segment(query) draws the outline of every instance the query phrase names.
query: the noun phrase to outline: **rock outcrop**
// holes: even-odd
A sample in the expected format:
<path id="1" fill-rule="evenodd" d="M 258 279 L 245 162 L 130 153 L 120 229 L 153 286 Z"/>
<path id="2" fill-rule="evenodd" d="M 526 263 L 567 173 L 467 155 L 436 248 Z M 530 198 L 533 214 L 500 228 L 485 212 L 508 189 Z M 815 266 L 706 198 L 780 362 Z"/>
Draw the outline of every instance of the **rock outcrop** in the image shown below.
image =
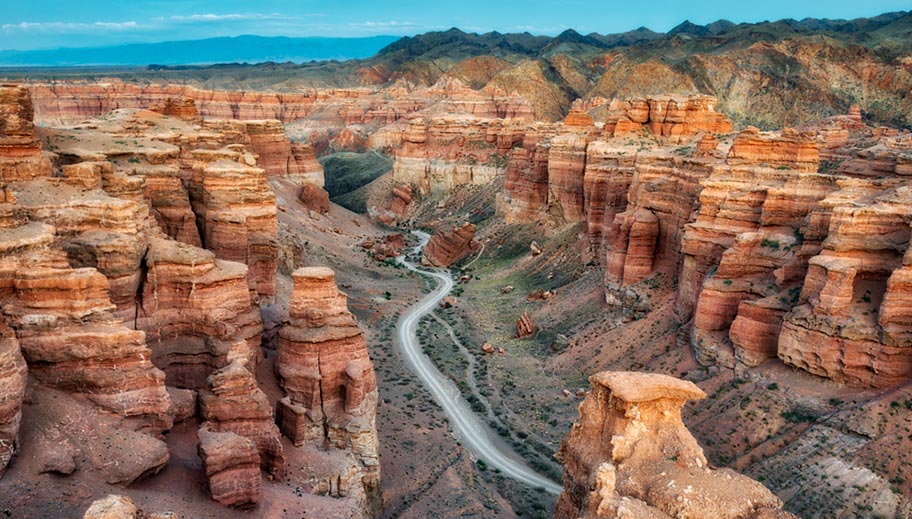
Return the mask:
<path id="1" fill-rule="evenodd" d="M 535 333 L 537 329 L 536 326 L 528 312 L 524 312 L 516 322 L 516 338 L 522 338 L 529 337 Z"/>
<path id="2" fill-rule="evenodd" d="M 168 512 L 149 512 L 138 508 L 134 500 L 127 496 L 111 494 L 103 498 L 95 500 L 89 507 L 83 515 L 83 519 L 173 519 L 175 514 Z"/>
<path id="3" fill-rule="evenodd" d="M 310 183 L 322 187 L 324 183 L 323 167 L 317 161 L 312 148 L 305 144 L 291 143 L 281 122 L 277 120 L 265 120 L 261 121 L 244 121 L 243 124 L 249 150 L 258 156 L 257 165 L 265 170 L 267 176 L 272 177 L 276 176 L 289 178 L 301 184 Z"/>
<path id="4" fill-rule="evenodd" d="M 0 181 L 8 182 L 50 176 L 51 166 L 49 159 L 43 156 L 40 144 L 36 137 L 33 120 L 34 114 L 32 102 L 28 90 L 21 86 L 10 84 L 0 84 Z"/>
<path id="5" fill-rule="evenodd" d="M 253 166 L 255 162 L 251 156 L 234 147 L 215 151 L 198 150 L 193 153 L 195 161 L 189 190 L 191 202 L 199 223 L 203 246 L 221 259 L 244 263 L 249 267 L 248 280 L 262 302 L 271 302 L 275 297 L 278 256 L 277 231 L 277 212 L 275 195 L 267 182 L 264 170 Z"/>
<path id="6" fill-rule="evenodd" d="M 305 183 L 303 186 L 299 195 L 299 199 L 305 209 L 322 214 L 328 213 L 330 209 L 330 198 L 328 193 L 324 189 L 313 183 Z"/>
<path id="7" fill-rule="evenodd" d="M 279 332 L 275 369 L 287 396 L 277 403 L 276 419 L 282 432 L 296 445 L 328 446 L 351 451 L 360 462 L 363 473 L 362 480 L 370 512 L 375 515 L 380 509 L 380 471 L 375 420 L 377 401 L 376 379 L 363 334 L 347 308 L 346 297 L 335 285 L 333 270 L 323 267 L 304 267 L 293 272 L 294 289 L 292 294 L 289 321 Z"/>
<path id="8" fill-rule="evenodd" d="M 83 519 L 136 519 L 138 510 L 133 500 L 129 497 L 118 495 L 108 495 L 107 497 L 94 501 L 83 515 Z"/>
<path id="9" fill-rule="evenodd" d="M 726 134 L 732 132 L 732 124 L 725 115 L 716 111 L 717 99 L 711 96 L 696 95 L 688 97 L 668 96 L 658 96 L 646 98 L 636 98 L 623 101 L 615 100 L 609 104 L 605 130 L 611 135 L 620 135 L 632 133 L 647 129 L 652 135 L 673 138 L 689 137 L 699 133 Z"/>
<path id="10" fill-rule="evenodd" d="M 0 322 L 0 479 L 8 464 L 17 451 L 19 440 L 18 436 L 21 419 L 21 407 L 25 393 L 27 377 L 27 367 L 14 333 L 5 323 Z"/>
<path id="11" fill-rule="evenodd" d="M 761 484 L 729 469 L 709 468 L 702 450 L 681 420 L 681 409 L 686 401 L 705 398 L 705 393 L 692 383 L 664 375 L 629 372 L 603 372 L 589 377 L 593 389 L 579 406 L 580 418 L 563 442 L 558 457 L 564 465 L 564 492 L 560 495 L 555 511 L 554 519 L 637 518 L 675 518 L 708 517 L 724 519 L 795 518 L 781 509 L 783 503 Z"/>
<path id="12" fill-rule="evenodd" d="M 279 430 L 274 421 L 272 409 L 265 394 L 258 387 L 253 375 L 245 366 L 245 361 L 233 360 L 231 363 L 210 375 L 207 380 L 208 387 L 199 392 L 199 401 L 201 418 L 206 421 L 210 431 L 223 433 L 230 432 L 251 440 L 257 447 L 262 467 L 271 478 L 282 478 L 285 473 L 285 457 Z"/>
<path id="13" fill-rule="evenodd" d="M 421 193 L 436 192 L 447 192 L 460 185 L 485 185 L 504 175 L 507 164 L 507 154 L 514 144 L 521 140 L 525 123 L 464 116 L 452 116 L 429 119 L 419 118 L 411 120 L 402 134 L 402 146 L 397 149 L 393 166 L 393 178 L 397 183 L 415 186 Z"/>
<path id="14" fill-rule="evenodd" d="M 209 491 L 213 500 L 225 506 L 242 507 L 254 506 L 259 500 L 261 493 L 260 458 L 257 446 L 253 441 L 243 436 L 230 432 L 221 432 L 213 431 L 208 423 L 203 423 L 198 432 L 199 440 L 198 453 L 201 460 Z"/>
<path id="15" fill-rule="evenodd" d="M 446 268 L 462 260 L 478 248 L 478 244 L 473 240 L 476 228 L 474 224 L 466 223 L 461 226 L 437 232 L 428 242 L 423 251 L 422 262 L 428 265 Z"/>
<path id="16" fill-rule="evenodd" d="M 112 313 L 115 308 L 108 295 L 108 280 L 96 270 L 87 268 L 72 269 L 61 265 L 24 263 L 14 280 L 15 294 L 4 308 L 6 318 L 16 333 L 32 377 L 43 383 L 70 393 L 81 394 L 99 406 L 111 412 L 134 419 L 153 430 L 169 429 L 171 425 L 170 400 L 164 384 L 165 374 L 153 365 L 144 332 L 128 329 Z"/>
<path id="17" fill-rule="evenodd" d="M 259 349 L 263 327 L 259 309 L 251 301 L 247 278 L 248 268 L 243 264 L 218 259 L 209 251 L 160 237 L 151 239 L 145 260 L 147 268 L 143 285 L 141 310 L 135 321 L 136 328 L 146 331 L 155 364 L 166 372 L 169 386 L 197 389 L 206 387 L 206 379 L 214 371 L 239 358 L 255 366 L 259 359 Z"/>

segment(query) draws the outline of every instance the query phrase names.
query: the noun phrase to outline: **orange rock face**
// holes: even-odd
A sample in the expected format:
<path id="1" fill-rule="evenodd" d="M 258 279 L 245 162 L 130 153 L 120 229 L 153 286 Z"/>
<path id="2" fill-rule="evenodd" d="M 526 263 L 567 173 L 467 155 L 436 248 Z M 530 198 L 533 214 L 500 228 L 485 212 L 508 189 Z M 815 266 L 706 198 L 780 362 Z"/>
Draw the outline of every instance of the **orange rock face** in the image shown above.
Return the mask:
<path id="1" fill-rule="evenodd" d="M 27 375 L 27 369 L 25 361 L 21 354 L 19 344 L 12 330 L 4 323 L 0 323 L 0 478 L 18 448 L 18 434 L 21 421 L 21 405 L 25 394 Z"/>
<path id="2" fill-rule="evenodd" d="M 157 112 L 170 117 L 174 117 L 189 121 L 196 121 L 200 120 L 200 114 L 193 99 L 186 98 L 182 99 L 168 97 L 159 103 L 149 107 L 151 111 Z"/>
<path id="3" fill-rule="evenodd" d="M 536 143 L 529 150 L 524 147 L 516 148 L 511 152 L 505 175 L 504 191 L 501 196 L 499 208 L 507 222 L 513 223 L 533 221 L 541 215 L 547 207 L 548 197 L 548 163 L 549 145 Z"/>
<path id="4" fill-rule="evenodd" d="M 277 120 L 264 120 L 262 121 L 247 121 L 243 123 L 249 144 L 249 150 L 258 155 L 257 165 L 265 170 L 267 176 L 276 176 L 289 177 L 301 183 L 312 183 L 322 187 L 324 183 L 322 166 L 317 162 L 312 149 L 309 145 L 291 143 L 288 138 L 281 122 Z"/>
<path id="5" fill-rule="evenodd" d="M 609 135 L 621 135 L 648 129 L 652 135 L 673 138 L 687 137 L 700 133 L 726 134 L 732 132 L 732 123 L 722 114 L 714 110 L 718 100 L 710 96 L 697 95 L 688 97 L 662 96 L 621 101 L 615 100 L 609 106 L 609 114 L 605 128 Z"/>
<path id="6" fill-rule="evenodd" d="M 260 462 L 257 446 L 252 440 L 234 433 L 213 431 L 208 423 L 204 423 L 198 431 L 199 441 L 198 452 L 206 476 L 207 484 L 212 499 L 225 506 L 244 507 L 254 505 L 259 501 L 261 493 Z"/>
<path id="7" fill-rule="evenodd" d="M 47 385 L 72 393 L 81 394 L 102 408 L 123 416 L 137 419 L 146 426 L 157 430 L 170 428 L 170 399 L 164 385 L 164 374 L 152 364 L 144 333 L 127 328 L 113 316 L 114 307 L 108 296 L 108 283 L 105 277 L 93 269 L 71 269 L 57 265 L 33 264 L 19 272 L 14 281 L 15 295 L 4 311 L 17 336 L 32 376 Z"/>
<path id="8" fill-rule="evenodd" d="M 26 88 L 10 84 L 2 84 L 0 88 L 0 180 L 7 181 L 25 180 L 51 175 L 51 162 L 41 154 L 41 147 L 35 135 L 33 119 L 34 115 L 32 101 Z"/>
<path id="9" fill-rule="evenodd" d="M 256 92 L 238 92 L 205 90 L 179 85 L 140 85 L 115 81 L 102 84 L 79 84 L 75 83 L 33 84 L 29 86 L 40 118 L 50 120 L 82 119 L 97 116 L 118 108 L 138 108 L 143 109 L 163 107 L 168 103 L 182 108 L 187 101 L 193 101 L 199 114 L 205 118 L 250 120 L 277 119 L 284 121 L 291 121 L 302 118 L 312 111 L 320 96 L 334 95 L 334 91 L 287 94 Z M 360 95 L 358 91 L 338 91 L 340 98 Z"/>
<path id="10" fill-rule="evenodd" d="M 602 372 L 590 377 L 592 390 L 579 407 L 580 418 L 563 442 L 558 457 L 564 465 L 564 490 L 557 502 L 554 517 L 560 519 L 699 517 L 736 518 L 794 517 L 781 510 L 782 502 L 761 484 L 729 469 L 710 469 L 702 450 L 681 420 L 681 408 L 687 400 L 705 398 L 705 393 L 692 383 L 664 375 L 629 372 Z"/>
<path id="11" fill-rule="evenodd" d="M 265 395 L 258 387 L 253 375 L 245 366 L 245 361 L 235 359 L 231 363 L 215 372 L 207 378 L 207 387 L 199 392 L 200 412 L 202 419 L 207 421 L 208 429 L 215 432 L 230 432 L 251 440 L 257 447 L 262 468 L 272 477 L 281 478 L 285 473 L 285 457 L 278 428 L 273 418 L 273 411 Z"/>
<path id="12" fill-rule="evenodd" d="M 734 165 L 748 164 L 765 165 L 802 171 L 813 172 L 818 169 L 819 161 L 819 147 L 813 138 L 813 134 L 800 134 L 793 130 L 788 129 L 784 131 L 777 137 L 768 137 L 763 135 L 755 128 L 750 127 L 739 134 L 735 139 L 729 152 L 728 163 Z"/>
<path id="13" fill-rule="evenodd" d="M 152 238 L 146 257 L 147 271 L 143 286 L 141 311 L 136 318 L 136 328 L 146 331 L 152 349 L 154 363 L 167 373 L 169 385 L 196 389 L 206 387 L 206 380 L 212 372 L 227 365 L 233 358 L 243 359 L 255 366 L 259 357 L 259 348 L 263 326 L 259 310 L 251 301 L 247 280 L 247 268 L 244 264 L 217 259 L 212 252 L 163 238 Z"/>
<path id="14" fill-rule="evenodd" d="M 613 221 L 608 234 L 610 238 L 606 275 L 612 279 L 619 279 L 623 285 L 633 284 L 643 280 L 653 273 L 659 228 L 659 221 L 655 214 L 645 208 L 618 214 Z"/>
<path id="15" fill-rule="evenodd" d="M 411 120 L 402 134 L 402 145 L 396 151 L 393 167 L 393 178 L 397 183 L 415 186 L 421 192 L 447 192 L 459 185 L 485 185 L 491 183 L 498 175 L 503 175 L 507 164 L 507 154 L 514 144 L 521 141 L 524 124 L 518 121 L 492 119 L 469 116 L 447 116 L 428 119 L 418 118 Z"/>
<path id="16" fill-rule="evenodd" d="M 516 322 L 516 338 L 524 338 L 533 335 L 537 329 L 531 317 L 528 312 L 524 312 Z"/>
<path id="17" fill-rule="evenodd" d="M 276 419 L 282 432 L 296 445 L 308 444 L 320 447 L 325 442 L 333 448 L 350 450 L 359 461 L 364 474 L 362 480 L 370 509 L 376 513 L 381 505 L 380 492 L 380 471 L 375 417 L 377 401 L 376 379 L 363 334 L 347 308 L 346 297 L 335 285 L 333 270 L 322 267 L 306 267 L 293 272 L 294 288 L 292 295 L 289 322 L 279 332 L 275 369 L 287 396 L 277 403 Z"/>
<path id="18" fill-rule="evenodd" d="M 191 202 L 200 224 L 203 246 L 221 259 L 245 263 L 250 269 L 248 277 L 251 287 L 263 302 L 273 301 L 275 293 L 275 278 L 278 258 L 276 206 L 275 195 L 267 183 L 264 170 L 250 166 L 252 159 L 245 154 L 228 149 L 212 152 L 194 151 L 195 163 L 189 189 Z"/>
<path id="19" fill-rule="evenodd" d="M 631 147 L 617 147 L 601 141 L 593 141 L 587 148 L 586 166 L 584 176 L 584 192 L 587 220 L 590 242 L 600 251 L 603 240 L 608 236 L 608 229 L 613 223 L 616 215 L 627 208 L 627 196 L 632 178 L 635 172 L 636 150 Z"/>
<path id="20" fill-rule="evenodd" d="M 309 183 L 305 183 L 301 190 L 299 199 L 304 207 L 311 211 L 324 214 L 329 212 L 330 206 L 330 201 L 329 194 L 322 188 L 315 184 Z"/>
<path id="21" fill-rule="evenodd" d="M 429 240 L 423 251 L 422 261 L 432 266 L 441 267 L 449 267 L 465 258 L 479 246 L 473 241 L 475 230 L 475 224 L 465 223 L 460 227 L 456 227 L 438 232 Z"/>
<path id="22" fill-rule="evenodd" d="M 550 211 L 564 221 L 568 223 L 583 221 L 585 217 L 584 174 L 586 163 L 586 151 L 589 141 L 589 136 L 586 132 L 562 133 L 552 138 L 548 161 L 548 179 L 549 187 L 548 202 Z"/>
<path id="23" fill-rule="evenodd" d="M 819 375 L 851 385 L 865 387 L 892 387 L 912 377 L 912 353 L 903 338 L 908 332 L 904 302 L 908 297 L 905 291 L 906 261 L 910 235 L 909 188 L 905 186 L 890 190 L 873 199 L 866 199 L 864 204 L 852 203 L 852 197 L 867 194 L 849 187 L 832 195 L 824 203 L 844 203 L 833 208 L 827 237 L 819 254 L 811 258 L 798 305 L 785 315 L 777 353 L 785 362 Z"/>
<path id="24" fill-rule="evenodd" d="M 394 187 L 392 192 L 393 196 L 392 201 L 390 206 L 390 210 L 394 215 L 400 219 L 406 218 L 414 198 L 414 194 L 411 186 L 405 184 Z"/>

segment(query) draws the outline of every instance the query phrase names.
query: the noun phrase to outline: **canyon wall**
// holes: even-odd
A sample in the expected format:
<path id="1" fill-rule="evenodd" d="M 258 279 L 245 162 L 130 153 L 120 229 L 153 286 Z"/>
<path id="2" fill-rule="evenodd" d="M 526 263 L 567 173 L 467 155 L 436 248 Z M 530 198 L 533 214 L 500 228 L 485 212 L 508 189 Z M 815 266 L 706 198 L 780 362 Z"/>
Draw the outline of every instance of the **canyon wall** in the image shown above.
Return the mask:
<path id="1" fill-rule="evenodd" d="M 308 146 L 291 144 L 278 121 L 212 121 L 188 99 L 165 102 L 154 110 L 123 110 L 65 129 L 34 128 L 28 89 L 5 85 L 0 90 L 3 121 L 0 132 L 0 268 L 0 475 L 19 448 L 24 413 L 31 428 L 25 438 L 55 447 L 28 444 L 29 452 L 40 452 L 39 469 L 65 475 L 73 473 L 80 458 L 79 475 L 88 470 L 114 485 L 156 475 L 168 462 L 170 453 L 160 434 L 197 413 L 195 401 L 199 393 L 199 452 L 212 498 L 229 506 L 255 506 L 262 488 L 261 467 L 270 480 L 285 477 L 286 457 L 272 407 L 253 374 L 262 359 L 263 320 L 260 305 L 275 302 L 278 248 L 277 201 L 268 180 L 271 176 L 322 191 L 322 171 Z M 321 277 L 315 293 L 296 288 L 286 337 L 318 349 L 323 380 L 337 384 L 336 393 L 313 394 L 293 389 L 300 377 L 293 367 L 277 369 L 291 398 L 281 410 L 326 412 L 318 418 L 320 439 L 306 438 L 319 451 L 324 437 L 338 453 L 331 461 L 345 466 L 325 492 L 344 499 L 339 481 L 351 479 L 351 463 L 356 463 L 360 486 L 343 508 L 357 507 L 374 517 L 382 504 L 375 416 L 377 403 L 376 382 L 364 339 L 339 292 L 329 295 Z M 314 313 L 324 312 L 329 324 L 311 337 Z M 327 463 L 309 451 L 294 454 L 299 463 Z M 86 440 L 94 434 L 110 439 L 105 448 Z M 22 409 L 27 384 L 34 409 Z M 300 433 L 284 430 L 301 446 Z"/>
<path id="2" fill-rule="evenodd" d="M 346 295 L 338 290 L 334 280 L 335 274 L 331 269 L 323 267 L 304 267 L 293 272 L 294 289 L 291 297 L 289 322 L 279 332 L 275 369 L 287 396 L 277 403 L 276 416 L 281 431 L 296 445 L 324 446 L 351 451 L 359 462 L 362 484 L 367 501 L 366 508 L 375 516 L 382 506 L 378 446 L 375 418 L 378 399 L 376 379 L 363 334 L 348 309 Z"/>
<path id="3" fill-rule="evenodd" d="M 591 250 L 604 268 L 606 302 L 621 309 L 648 300 L 652 282 L 658 274 L 677 281 L 675 313 L 684 326 L 700 364 L 753 367 L 773 358 L 810 373 L 853 386 L 887 388 L 912 378 L 909 321 L 903 307 L 910 219 L 904 210 L 912 140 L 906 132 L 864 126 L 858 108 L 801 128 L 764 133 L 751 126 L 735 134 L 713 98 L 656 96 L 622 101 L 599 99 L 577 102 L 561 124 L 464 117 L 414 118 L 403 131 L 394 166 L 395 190 L 437 196 L 459 192 L 460 187 L 493 185 L 503 179 L 503 190 L 497 197 L 497 213 L 507 224 L 546 223 L 551 228 L 583 223 Z M 442 229 L 424 255 L 429 264 L 449 264 L 466 249 L 453 231 Z M 401 196 L 389 197 L 402 210 Z"/>

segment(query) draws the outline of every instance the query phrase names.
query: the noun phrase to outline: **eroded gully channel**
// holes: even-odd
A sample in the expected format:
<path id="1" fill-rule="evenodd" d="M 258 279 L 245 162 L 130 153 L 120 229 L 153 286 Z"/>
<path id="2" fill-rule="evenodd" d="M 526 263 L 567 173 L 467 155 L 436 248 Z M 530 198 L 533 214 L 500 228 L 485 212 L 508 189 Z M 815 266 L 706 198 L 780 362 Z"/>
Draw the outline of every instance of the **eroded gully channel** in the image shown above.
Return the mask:
<path id="1" fill-rule="evenodd" d="M 534 488 L 541 488 L 552 494 L 559 494 L 563 487 L 529 467 L 516 452 L 491 429 L 480 417 L 475 414 L 454 383 L 440 372 L 428 356 L 423 353 L 417 334 L 418 322 L 425 316 L 431 314 L 443 298 L 449 294 L 454 286 L 454 281 L 448 270 L 420 268 L 402 256 L 396 259 L 409 270 L 435 279 L 439 284 L 434 290 L 404 312 L 398 321 L 396 333 L 396 343 L 408 366 L 443 409 L 457 439 L 476 457 L 482 459 L 489 465 L 497 469 L 505 476 Z M 413 252 L 420 252 L 429 239 L 429 235 L 419 231 L 413 231 L 420 239 L 420 243 Z"/>

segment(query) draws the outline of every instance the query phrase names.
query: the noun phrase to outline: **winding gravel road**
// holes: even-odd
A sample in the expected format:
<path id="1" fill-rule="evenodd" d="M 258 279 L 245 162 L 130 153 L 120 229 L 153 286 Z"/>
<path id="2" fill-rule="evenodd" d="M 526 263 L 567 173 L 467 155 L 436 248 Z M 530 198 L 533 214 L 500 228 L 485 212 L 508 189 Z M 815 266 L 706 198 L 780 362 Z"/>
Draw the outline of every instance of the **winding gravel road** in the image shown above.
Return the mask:
<path id="1" fill-rule="evenodd" d="M 541 488 L 552 494 L 560 494 L 561 486 L 527 466 L 511 448 L 473 412 L 453 382 L 443 375 L 423 352 L 416 333 L 420 319 L 434 310 L 442 299 L 448 295 L 454 286 L 454 282 L 448 271 L 439 269 L 423 269 L 401 257 L 397 260 L 409 270 L 435 278 L 438 282 L 438 287 L 405 312 L 400 318 L 397 328 L 397 342 L 400 350 L 410 368 L 414 372 L 444 410 L 458 440 L 478 458 L 482 459 L 491 466 L 500 470 L 502 474 L 534 488 Z M 422 240 L 416 250 L 420 250 L 428 241 L 429 235 L 419 231 L 412 231 Z"/>

